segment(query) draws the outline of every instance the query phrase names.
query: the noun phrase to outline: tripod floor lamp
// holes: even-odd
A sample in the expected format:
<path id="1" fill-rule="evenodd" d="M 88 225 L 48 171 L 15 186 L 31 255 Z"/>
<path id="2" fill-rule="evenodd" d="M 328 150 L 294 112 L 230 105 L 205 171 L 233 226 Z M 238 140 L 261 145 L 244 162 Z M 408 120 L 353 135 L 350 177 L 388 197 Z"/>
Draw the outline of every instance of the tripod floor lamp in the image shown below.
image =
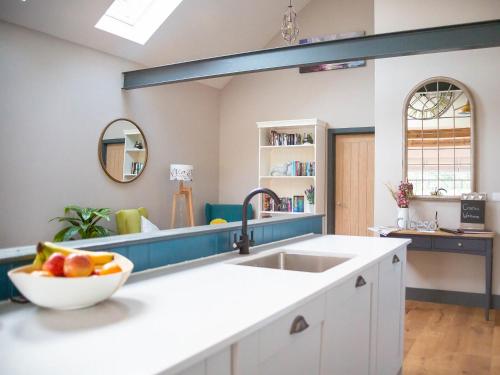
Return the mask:
<path id="1" fill-rule="evenodd" d="M 192 188 L 184 185 L 184 182 L 188 181 L 192 181 L 193 167 L 192 165 L 174 164 L 170 164 L 170 181 L 179 181 L 179 190 L 173 194 L 172 206 L 171 227 L 175 228 L 177 202 L 179 198 L 184 198 L 186 202 L 187 218 L 189 226 L 194 226 L 193 204 L 192 195 Z"/>

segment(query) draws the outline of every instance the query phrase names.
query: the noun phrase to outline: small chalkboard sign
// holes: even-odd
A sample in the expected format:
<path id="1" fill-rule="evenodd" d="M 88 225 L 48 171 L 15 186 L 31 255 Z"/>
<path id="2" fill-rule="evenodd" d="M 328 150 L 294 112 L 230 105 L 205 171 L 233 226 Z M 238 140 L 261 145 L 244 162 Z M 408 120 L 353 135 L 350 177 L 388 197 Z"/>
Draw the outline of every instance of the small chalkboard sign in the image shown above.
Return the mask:
<path id="1" fill-rule="evenodd" d="M 485 220 L 485 200 L 461 200 L 461 223 L 480 224 L 484 224 Z"/>
<path id="2" fill-rule="evenodd" d="M 466 229 L 484 229 L 485 218 L 486 198 L 486 194 L 478 193 L 472 193 L 468 194 L 463 194 L 461 201 L 461 228 Z"/>

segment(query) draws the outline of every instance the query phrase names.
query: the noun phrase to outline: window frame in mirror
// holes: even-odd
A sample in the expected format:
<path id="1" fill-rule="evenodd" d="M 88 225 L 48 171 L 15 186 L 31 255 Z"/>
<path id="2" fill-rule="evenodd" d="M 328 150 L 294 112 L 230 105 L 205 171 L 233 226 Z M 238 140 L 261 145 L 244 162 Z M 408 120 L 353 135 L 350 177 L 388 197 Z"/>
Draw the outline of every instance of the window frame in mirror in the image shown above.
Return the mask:
<path id="1" fill-rule="evenodd" d="M 116 182 L 125 184 L 133 182 L 137 180 L 143 173 L 147 166 L 148 160 L 148 153 L 149 155 L 147 140 L 145 135 L 143 131 L 139 125 L 135 122 L 127 118 L 118 118 L 108 123 L 101 132 L 98 143 L 98 158 L 102 169 L 108 177 L 112 180 Z M 120 121 L 127 121 L 134 125 L 138 130 L 143 138 L 145 154 L 144 161 L 144 165 L 138 175 L 133 178 L 129 180 L 119 180 L 114 177 L 108 172 L 104 163 L 102 149 L 102 145 L 105 134 L 109 127 L 115 123 Z"/>
<path id="2" fill-rule="evenodd" d="M 451 78 L 442 76 L 437 76 L 422 81 L 413 87 L 405 99 L 403 109 L 403 152 L 402 169 L 403 181 L 408 177 L 408 109 L 410 101 L 417 91 L 419 89 L 423 86 L 436 82 L 443 82 L 451 84 L 457 87 L 465 94 L 470 106 L 470 144 L 471 192 L 476 192 L 476 159 L 475 155 L 476 151 L 475 144 L 475 104 L 472 96 L 468 88 L 461 82 Z M 461 199 L 461 195 L 414 195 L 411 199 L 424 200 L 457 201 Z"/>

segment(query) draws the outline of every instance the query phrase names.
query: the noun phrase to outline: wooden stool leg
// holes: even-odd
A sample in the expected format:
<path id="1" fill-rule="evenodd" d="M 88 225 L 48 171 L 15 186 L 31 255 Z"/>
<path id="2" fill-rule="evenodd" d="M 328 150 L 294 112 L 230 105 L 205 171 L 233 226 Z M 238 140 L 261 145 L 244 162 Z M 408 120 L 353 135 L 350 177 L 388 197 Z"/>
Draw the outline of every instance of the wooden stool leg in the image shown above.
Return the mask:
<path id="1" fill-rule="evenodd" d="M 194 226 L 194 221 L 193 206 L 192 195 L 192 191 L 193 190 L 189 189 L 186 194 L 187 200 L 188 217 L 189 223 L 190 226 Z"/>
<path id="2" fill-rule="evenodd" d="M 174 193 L 173 197 L 172 198 L 172 206 L 171 223 L 171 227 L 172 229 L 175 228 L 176 210 L 177 193 Z"/>

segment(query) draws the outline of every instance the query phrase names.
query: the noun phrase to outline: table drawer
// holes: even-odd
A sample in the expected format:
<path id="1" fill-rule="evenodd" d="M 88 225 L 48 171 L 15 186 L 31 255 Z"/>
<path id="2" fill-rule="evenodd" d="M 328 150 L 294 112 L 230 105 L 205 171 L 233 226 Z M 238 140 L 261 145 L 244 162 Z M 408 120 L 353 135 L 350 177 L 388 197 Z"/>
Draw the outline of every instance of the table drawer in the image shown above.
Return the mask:
<path id="1" fill-rule="evenodd" d="M 430 237 L 413 236 L 415 237 L 408 236 L 412 241 L 408 246 L 409 249 L 431 249 L 432 247 L 432 241 Z"/>
<path id="2" fill-rule="evenodd" d="M 472 252 L 484 252 L 486 249 L 486 244 L 484 240 L 476 239 L 471 239 L 449 238 L 434 238 L 434 248 L 438 249 L 449 250 L 454 250 Z"/>

